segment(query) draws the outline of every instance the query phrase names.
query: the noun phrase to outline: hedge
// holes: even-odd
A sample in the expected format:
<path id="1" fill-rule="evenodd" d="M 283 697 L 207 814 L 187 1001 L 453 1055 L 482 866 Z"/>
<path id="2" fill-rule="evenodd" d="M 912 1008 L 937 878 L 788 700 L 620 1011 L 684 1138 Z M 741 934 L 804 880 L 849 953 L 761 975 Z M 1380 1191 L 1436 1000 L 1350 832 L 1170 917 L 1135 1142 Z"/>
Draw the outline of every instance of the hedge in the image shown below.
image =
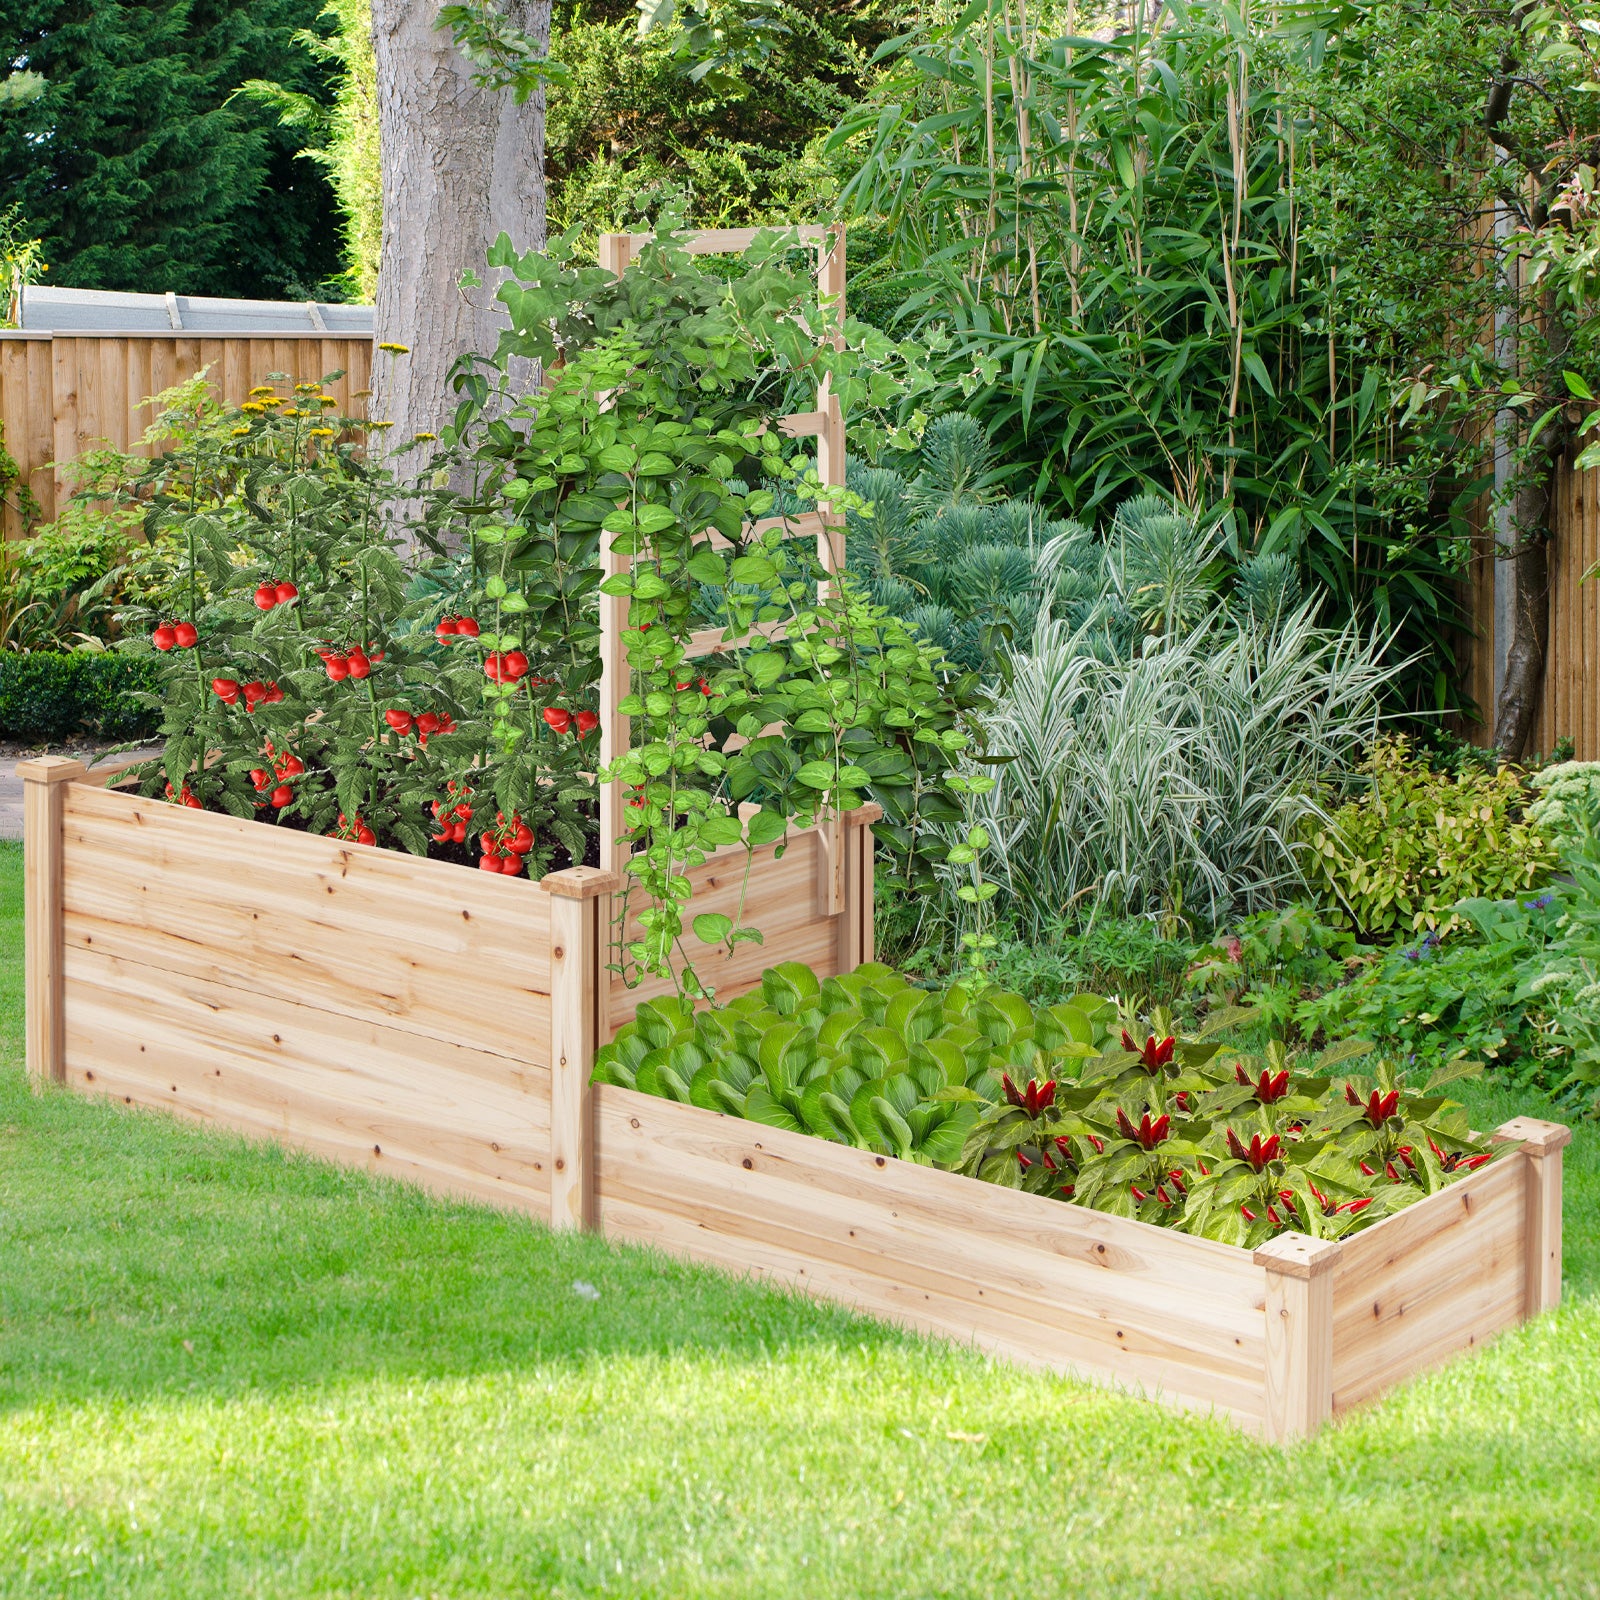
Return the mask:
<path id="1" fill-rule="evenodd" d="M 159 727 L 159 712 L 132 699 L 133 692 L 155 688 L 154 663 L 110 652 L 0 652 L 0 739 L 30 744 L 60 741 L 79 734 L 115 742 L 151 737 Z"/>

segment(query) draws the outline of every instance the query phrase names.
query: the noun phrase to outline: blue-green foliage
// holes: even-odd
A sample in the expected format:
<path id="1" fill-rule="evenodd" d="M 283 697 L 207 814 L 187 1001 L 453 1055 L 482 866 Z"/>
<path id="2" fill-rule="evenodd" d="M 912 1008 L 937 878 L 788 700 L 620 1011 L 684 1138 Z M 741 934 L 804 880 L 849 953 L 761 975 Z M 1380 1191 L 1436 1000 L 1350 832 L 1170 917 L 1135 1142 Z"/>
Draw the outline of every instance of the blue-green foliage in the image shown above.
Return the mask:
<path id="1" fill-rule="evenodd" d="M 848 486 L 871 507 L 848 516 L 847 563 L 875 601 L 892 609 L 965 668 L 987 669 L 1007 642 L 1026 648 L 1040 619 L 1054 617 L 1083 632 L 1082 648 L 1106 659 L 1128 659 L 1145 636 L 1185 633 L 1222 605 L 1234 619 L 1270 625 L 1293 610 L 1301 597 L 1297 566 L 1290 556 L 1252 556 L 1237 565 L 1224 555 L 1220 530 L 1203 527 L 1189 510 L 1161 494 L 1137 494 L 1118 505 L 1103 536 L 1075 520 L 1051 517 L 1029 498 L 1003 498 L 999 486 L 1005 476 L 983 425 L 964 413 L 949 413 L 929 423 L 918 451 L 889 464 L 852 468 Z"/>

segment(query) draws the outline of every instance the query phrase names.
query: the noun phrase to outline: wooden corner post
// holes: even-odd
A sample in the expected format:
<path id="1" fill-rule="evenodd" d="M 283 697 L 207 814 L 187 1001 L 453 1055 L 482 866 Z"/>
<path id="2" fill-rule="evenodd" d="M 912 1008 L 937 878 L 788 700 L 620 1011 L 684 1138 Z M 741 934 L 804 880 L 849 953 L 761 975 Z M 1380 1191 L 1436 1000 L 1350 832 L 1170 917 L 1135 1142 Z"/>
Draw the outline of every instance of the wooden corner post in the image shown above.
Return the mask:
<path id="1" fill-rule="evenodd" d="M 1562 1151 L 1571 1138 L 1571 1130 L 1564 1125 L 1531 1118 L 1516 1118 L 1500 1126 L 1494 1133 L 1495 1142 L 1519 1144 L 1526 1164 L 1525 1205 L 1526 1316 L 1532 1317 L 1559 1304 L 1562 1282 Z"/>
<path id="2" fill-rule="evenodd" d="M 555 1230 L 580 1229 L 593 1226 L 593 1121 L 590 1077 L 599 1040 L 601 944 L 606 932 L 601 923 L 601 903 L 616 888 L 615 876 L 598 868 L 578 867 L 546 875 L 540 884 L 551 896 L 551 1057 L 550 1158 L 551 1225 Z"/>
<path id="3" fill-rule="evenodd" d="M 26 1066 L 35 1085 L 65 1078 L 63 886 L 63 804 L 66 784 L 86 776 L 84 763 L 59 757 L 49 756 L 18 763 L 16 770 L 24 785 Z"/>
<path id="4" fill-rule="evenodd" d="M 1340 1256 L 1340 1244 L 1288 1231 L 1255 1250 L 1254 1261 L 1266 1271 L 1266 1314 L 1265 1437 L 1272 1443 L 1289 1443 L 1312 1434 L 1331 1417 L 1333 1388 L 1333 1270 Z"/>

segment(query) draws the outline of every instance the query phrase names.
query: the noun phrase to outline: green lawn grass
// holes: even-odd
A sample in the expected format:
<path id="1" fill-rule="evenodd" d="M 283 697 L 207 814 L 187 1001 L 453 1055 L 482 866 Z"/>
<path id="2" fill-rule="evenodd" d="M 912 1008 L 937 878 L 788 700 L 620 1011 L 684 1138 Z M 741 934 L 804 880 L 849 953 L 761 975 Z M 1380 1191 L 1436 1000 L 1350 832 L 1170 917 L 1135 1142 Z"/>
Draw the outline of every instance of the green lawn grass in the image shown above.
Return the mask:
<path id="1" fill-rule="evenodd" d="M 1567 1155 L 1567 1299 L 1561 1310 L 1285 1454 L 1249 1441 L 1224 1425 L 1005 1365 L 769 1290 L 408 1190 L 146 1115 L 26 1088 L 21 1071 L 20 861 L 14 846 L 0 853 L 0 1462 L 0 1596 L 363 1596 L 1124 1596 L 1600 1596 L 1600 1129 L 1580 1129 Z M 1540 1107 L 1481 1092 L 1473 1107 L 1484 1122 Z"/>

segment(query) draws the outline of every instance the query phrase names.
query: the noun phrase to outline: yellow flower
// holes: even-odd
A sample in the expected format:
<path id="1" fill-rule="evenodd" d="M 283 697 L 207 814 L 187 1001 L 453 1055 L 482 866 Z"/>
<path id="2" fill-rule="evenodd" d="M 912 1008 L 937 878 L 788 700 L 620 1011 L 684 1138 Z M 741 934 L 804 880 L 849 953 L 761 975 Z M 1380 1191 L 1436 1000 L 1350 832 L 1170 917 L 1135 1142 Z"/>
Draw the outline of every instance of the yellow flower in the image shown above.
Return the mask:
<path id="1" fill-rule="evenodd" d="M 248 436 L 252 430 L 247 426 L 241 426 L 232 429 L 232 436 L 237 437 Z"/>
<path id="2" fill-rule="evenodd" d="M 309 383 L 302 383 L 294 385 L 296 394 L 309 393 L 316 393 L 320 388 L 320 383 L 311 382 Z"/>
<path id="3" fill-rule="evenodd" d="M 253 401 L 245 401 L 240 408 L 244 412 L 259 415 L 264 413 L 266 409 L 265 405 L 259 402 Z"/>
<path id="4" fill-rule="evenodd" d="M 415 442 L 429 442 L 436 441 L 438 436 L 431 432 L 420 432 L 415 435 Z"/>
<path id="5" fill-rule="evenodd" d="M 320 403 L 325 406 L 334 405 L 338 404 L 337 398 L 327 394 L 321 394 L 316 397 Z"/>
<path id="6" fill-rule="evenodd" d="M 385 351 L 397 354 L 409 353 L 409 347 L 399 343 L 386 341 L 379 344 L 379 348 Z"/>
<path id="7" fill-rule="evenodd" d="M 297 417 L 301 415 L 300 411 L 292 407 L 282 411 L 281 415 L 286 418 L 291 417 Z"/>
<path id="8" fill-rule="evenodd" d="M 334 437 L 334 431 L 330 428 L 320 427 L 309 430 L 308 437 Z"/>
<path id="9" fill-rule="evenodd" d="M 394 427 L 393 420 L 375 420 L 367 423 L 366 425 L 369 430 L 384 430 Z"/>

